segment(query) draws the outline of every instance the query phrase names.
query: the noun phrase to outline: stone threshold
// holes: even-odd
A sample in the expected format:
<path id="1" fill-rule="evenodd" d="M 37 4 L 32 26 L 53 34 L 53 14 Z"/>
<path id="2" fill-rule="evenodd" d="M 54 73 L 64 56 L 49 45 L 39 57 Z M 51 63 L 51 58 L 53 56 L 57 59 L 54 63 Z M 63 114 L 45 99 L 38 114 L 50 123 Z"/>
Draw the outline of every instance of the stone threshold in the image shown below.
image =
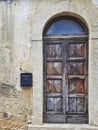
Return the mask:
<path id="1" fill-rule="evenodd" d="M 37 125 L 33 125 L 29 124 L 27 127 L 27 130 L 98 130 L 98 127 L 97 126 L 93 126 L 86 124 L 49 124 Z"/>

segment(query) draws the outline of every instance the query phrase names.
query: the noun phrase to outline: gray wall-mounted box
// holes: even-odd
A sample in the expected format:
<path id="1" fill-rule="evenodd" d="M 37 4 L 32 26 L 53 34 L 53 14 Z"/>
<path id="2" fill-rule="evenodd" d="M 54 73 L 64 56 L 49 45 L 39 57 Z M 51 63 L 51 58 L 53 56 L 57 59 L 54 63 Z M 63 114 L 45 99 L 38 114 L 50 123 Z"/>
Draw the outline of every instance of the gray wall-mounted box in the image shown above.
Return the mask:
<path id="1" fill-rule="evenodd" d="M 32 73 L 21 73 L 20 76 L 20 83 L 21 87 L 32 87 Z"/>

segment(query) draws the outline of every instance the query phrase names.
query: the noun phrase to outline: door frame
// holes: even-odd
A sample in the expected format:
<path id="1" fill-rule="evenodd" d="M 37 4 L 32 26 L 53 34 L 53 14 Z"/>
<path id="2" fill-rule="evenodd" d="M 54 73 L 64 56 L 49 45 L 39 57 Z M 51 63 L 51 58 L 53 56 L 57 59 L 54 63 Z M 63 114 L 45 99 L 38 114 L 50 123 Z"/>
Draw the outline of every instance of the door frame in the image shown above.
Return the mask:
<path id="1" fill-rule="evenodd" d="M 89 95 L 88 93 L 89 99 L 89 124 L 92 125 L 98 125 L 98 116 L 97 111 L 94 106 L 97 102 L 98 97 L 97 88 L 97 81 L 96 83 L 97 78 L 97 74 L 95 70 L 96 65 L 95 67 L 97 57 L 94 55 L 98 53 L 97 52 L 96 49 L 98 41 L 97 38 L 98 40 L 97 30 L 92 31 L 91 27 L 95 24 L 97 25 L 96 15 L 94 15 L 94 11 L 92 16 L 94 17 L 91 22 L 91 12 L 90 8 L 89 11 L 86 6 L 81 6 L 81 8 L 80 8 L 80 4 L 77 4 L 77 7 L 79 7 L 75 10 L 74 11 L 68 8 L 66 8 L 70 6 L 67 3 L 67 1 L 63 1 L 63 5 L 65 6 L 62 6 L 62 2 L 54 5 L 50 5 L 46 10 L 43 10 L 34 17 L 34 19 L 32 19 L 32 27 L 31 38 L 32 50 L 33 72 L 33 90 L 32 88 L 33 99 L 32 104 L 33 102 L 32 108 L 32 112 L 33 112 L 31 116 L 32 120 L 32 124 L 37 125 L 42 125 L 43 123 L 43 54 L 43 31 L 45 26 L 49 21 L 50 20 L 58 16 L 64 15 L 63 16 L 69 15 L 77 17 L 77 19 L 81 19 L 88 29 L 89 33 L 88 34 L 89 41 L 88 42 L 89 51 L 88 54 L 88 69 L 89 69 L 88 73 L 88 77 Z M 86 13 L 80 11 L 82 10 L 88 10 L 84 12 Z M 38 105 L 37 101 L 40 101 Z M 74 9 L 74 4 L 72 6 Z M 79 12 L 80 12 L 82 13 L 76 13 Z M 39 64 L 40 62 L 40 66 Z M 93 86 L 94 84 L 94 88 Z M 93 103 L 94 105 L 92 105 Z M 78 9 L 80 10 L 77 10 Z M 96 29 L 96 26 L 95 27 Z M 94 120 L 95 119 L 97 120 Z"/>

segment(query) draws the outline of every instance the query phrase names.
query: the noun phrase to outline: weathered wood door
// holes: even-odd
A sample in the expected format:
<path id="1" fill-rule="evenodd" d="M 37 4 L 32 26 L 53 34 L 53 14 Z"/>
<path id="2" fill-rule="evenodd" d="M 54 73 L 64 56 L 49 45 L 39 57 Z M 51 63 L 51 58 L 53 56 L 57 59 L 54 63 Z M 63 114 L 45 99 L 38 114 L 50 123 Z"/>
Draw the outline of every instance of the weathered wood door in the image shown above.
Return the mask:
<path id="1" fill-rule="evenodd" d="M 62 123 L 88 123 L 88 101 L 87 97 L 88 93 L 88 85 L 87 81 L 88 73 L 88 66 L 87 62 L 88 60 L 87 53 L 88 55 L 87 48 L 87 43 L 88 43 L 87 39 L 80 38 L 72 39 L 66 39 L 62 38 L 64 39 L 51 39 L 49 40 L 45 39 L 44 42 L 44 91 L 44 122 L 48 122 L 50 123 L 52 122 L 57 123 L 55 122 Z"/>

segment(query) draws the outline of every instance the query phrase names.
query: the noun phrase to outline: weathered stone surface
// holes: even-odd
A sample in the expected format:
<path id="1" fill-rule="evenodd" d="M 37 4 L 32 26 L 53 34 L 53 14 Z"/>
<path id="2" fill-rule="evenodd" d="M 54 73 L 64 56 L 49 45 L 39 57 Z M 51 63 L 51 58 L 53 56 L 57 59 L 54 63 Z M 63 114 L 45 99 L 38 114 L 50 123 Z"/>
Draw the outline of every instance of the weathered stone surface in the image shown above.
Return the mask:
<path id="1" fill-rule="evenodd" d="M 85 125 L 75 125 L 69 124 L 63 125 L 65 124 L 61 125 L 63 124 L 53 124 L 55 125 L 51 124 L 46 124 L 42 125 L 38 126 L 40 125 L 29 125 L 28 130 L 98 130 L 98 127 L 96 127 Z"/>
<path id="2" fill-rule="evenodd" d="M 27 130 L 26 125 L 26 118 L 24 117 L 20 117 L 10 116 L 12 117 L 1 119 L 0 120 L 0 130 Z"/>

